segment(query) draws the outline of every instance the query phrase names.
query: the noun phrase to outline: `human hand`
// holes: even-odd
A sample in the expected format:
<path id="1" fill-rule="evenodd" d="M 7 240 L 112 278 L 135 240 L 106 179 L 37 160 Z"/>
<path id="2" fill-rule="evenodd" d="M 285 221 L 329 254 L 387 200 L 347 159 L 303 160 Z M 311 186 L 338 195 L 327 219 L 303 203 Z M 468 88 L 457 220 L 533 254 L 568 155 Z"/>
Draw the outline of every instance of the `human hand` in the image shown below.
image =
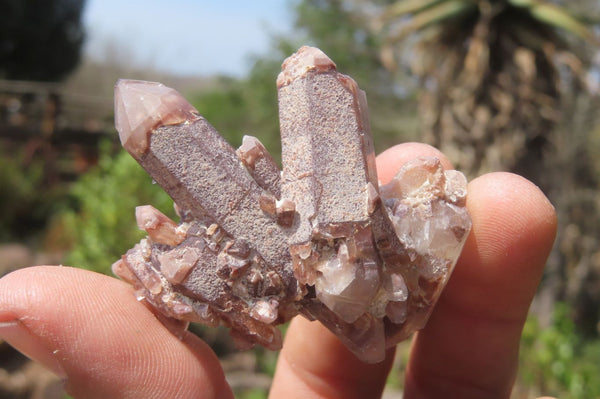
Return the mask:
<path id="1" fill-rule="evenodd" d="M 217 357 L 205 343 L 189 332 L 171 333 L 181 328 L 177 323 L 162 319 L 134 298 L 131 286 L 113 278 L 74 268 L 42 266 L 22 269 L 0 279 L 0 336 L 24 353 L 39 361 L 66 379 L 66 389 L 77 398 L 227 398 L 232 396 Z M 405 380 L 404 398 L 504 398 L 509 396 L 516 373 L 520 333 L 554 239 L 556 224 L 555 210 L 538 188 L 520 176 L 504 173 L 483 175 L 469 184 L 468 208 L 473 220 L 473 227 L 457 266 L 426 327 L 414 337 Z M 394 355 L 391 349 L 383 363 L 372 365 L 361 363 L 326 328 L 297 316 L 289 326 L 271 389 L 271 398 L 373 398 L 381 395 Z M 377 159 L 379 177 L 382 182 L 388 181 L 405 161 L 421 156 L 438 156 L 446 168 L 452 167 L 443 155 L 429 146 L 408 143 L 397 146 L 381 154 Z"/>

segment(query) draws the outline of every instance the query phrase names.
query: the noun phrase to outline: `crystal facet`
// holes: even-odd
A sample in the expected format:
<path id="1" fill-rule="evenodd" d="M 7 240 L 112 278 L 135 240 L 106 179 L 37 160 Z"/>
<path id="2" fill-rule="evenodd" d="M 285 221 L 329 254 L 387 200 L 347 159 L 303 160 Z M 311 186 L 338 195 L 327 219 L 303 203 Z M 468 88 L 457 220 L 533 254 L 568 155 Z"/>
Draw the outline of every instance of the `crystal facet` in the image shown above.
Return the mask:
<path id="1" fill-rule="evenodd" d="M 423 327 L 451 273 L 471 227 L 466 208 L 466 180 L 460 171 L 445 171 L 436 158 L 420 158 L 407 163 L 388 184 L 379 187 L 365 95 L 353 79 L 336 71 L 335 64 L 319 49 L 304 47 L 285 61 L 277 81 L 282 142 L 282 171 L 258 139 L 247 135 L 237 152 L 175 91 L 155 82 L 119 81 L 116 87 L 116 123 L 124 146 L 174 200 L 182 222 L 178 225 L 150 206 L 136 208 L 137 225 L 149 235 L 113 265 L 113 272 L 136 287 L 139 296 L 169 317 L 211 325 L 226 324 L 239 347 L 246 348 L 258 343 L 273 350 L 282 347 L 281 333 L 274 327 L 298 314 L 320 321 L 362 360 L 375 363 L 384 359 L 386 349 Z"/>
<path id="2" fill-rule="evenodd" d="M 155 208 L 149 205 L 136 207 L 136 219 L 139 228 L 147 232 L 149 236 L 154 242 L 173 246 L 182 242 L 186 236 L 184 229 L 184 225 L 178 227 L 175 222 L 174 222 Z"/>
<path id="3" fill-rule="evenodd" d="M 119 80 L 115 87 L 115 123 L 122 144 L 137 160 L 148 151 L 148 135 L 155 127 L 182 123 L 186 121 L 195 119 L 199 115 L 195 108 L 191 105 L 176 91 L 159 83 L 133 80 Z"/>

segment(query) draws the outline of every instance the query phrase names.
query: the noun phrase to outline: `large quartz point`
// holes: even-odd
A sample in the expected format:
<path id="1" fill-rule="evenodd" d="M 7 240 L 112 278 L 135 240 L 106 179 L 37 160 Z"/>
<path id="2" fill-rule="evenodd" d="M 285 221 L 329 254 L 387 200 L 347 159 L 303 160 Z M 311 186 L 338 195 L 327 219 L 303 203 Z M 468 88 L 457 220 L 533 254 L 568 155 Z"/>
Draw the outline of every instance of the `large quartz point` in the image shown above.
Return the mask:
<path id="1" fill-rule="evenodd" d="M 149 235 L 113 265 L 113 272 L 136 287 L 138 298 L 151 304 L 167 316 L 182 320 L 229 327 L 238 347 L 246 348 L 258 343 L 270 349 L 279 349 L 283 343 L 277 326 L 298 314 L 320 321 L 362 360 L 373 363 L 383 360 L 386 349 L 423 327 L 454 266 L 471 227 L 466 208 L 466 178 L 458 171 L 444 169 L 436 158 L 417 159 L 406 164 L 388 184 L 379 187 L 365 95 L 350 77 L 337 73 L 335 64 L 317 48 L 304 47 L 285 61 L 278 79 L 283 171 L 256 137 L 245 136 L 241 147 L 235 151 L 200 114 L 175 91 L 158 83 L 120 80 L 115 87 L 116 124 L 123 145 L 174 200 L 181 221 L 177 224 L 149 205 L 136 208 L 137 225 Z"/>

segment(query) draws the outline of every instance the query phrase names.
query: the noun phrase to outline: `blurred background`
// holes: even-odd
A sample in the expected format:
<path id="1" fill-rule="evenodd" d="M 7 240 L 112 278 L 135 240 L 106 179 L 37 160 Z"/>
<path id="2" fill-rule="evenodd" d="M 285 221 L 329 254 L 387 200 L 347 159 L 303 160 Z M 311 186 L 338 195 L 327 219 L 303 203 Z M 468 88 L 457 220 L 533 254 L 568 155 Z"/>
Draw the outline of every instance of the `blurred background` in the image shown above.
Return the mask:
<path id="1" fill-rule="evenodd" d="M 0 276 L 21 267 L 39 264 L 67 264 L 109 274 L 111 264 L 143 236 L 134 220 L 134 206 L 150 203 L 174 218 L 172 201 L 120 147 L 113 123 L 113 85 L 118 78 L 155 80 L 177 89 L 236 147 L 245 133 L 257 136 L 276 157 L 280 154 L 275 79 L 283 59 L 303 44 L 317 45 L 336 62 L 339 70 L 354 77 L 368 95 L 375 144 L 378 152 L 401 141 L 423 141 L 441 148 L 468 177 L 499 170 L 517 172 L 538 184 L 556 207 L 559 217 L 558 237 L 522 337 L 519 374 L 512 397 L 531 398 L 543 394 L 566 398 L 600 398 L 600 3 L 596 0 L 274 0 L 260 2 L 185 0 L 162 2 L 158 0 L 0 0 Z M 278 354 L 259 349 L 247 352 L 235 351 L 226 331 L 192 326 L 220 355 L 229 380 L 240 398 L 265 398 Z M 56 378 L 0 342 L 0 398 L 66 398 Z M 384 397 L 400 398 L 408 343 L 401 346 Z"/>

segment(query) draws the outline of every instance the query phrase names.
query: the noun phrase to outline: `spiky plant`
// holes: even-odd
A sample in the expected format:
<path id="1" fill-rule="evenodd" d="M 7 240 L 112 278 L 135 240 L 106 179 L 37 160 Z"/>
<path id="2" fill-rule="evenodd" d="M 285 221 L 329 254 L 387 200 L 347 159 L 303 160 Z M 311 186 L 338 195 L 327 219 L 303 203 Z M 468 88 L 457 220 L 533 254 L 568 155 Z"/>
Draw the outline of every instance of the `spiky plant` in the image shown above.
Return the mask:
<path id="1" fill-rule="evenodd" d="M 600 24 L 597 15 L 600 10 L 597 0 L 569 1 L 569 7 L 582 6 L 586 17 L 575 17 L 557 0 L 395 0 L 384 10 L 382 19 L 387 43 L 382 49 L 382 58 L 389 69 L 397 64 L 409 65 L 421 85 L 419 102 L 422 132 L 426 140 L 442 149 L 456 165 L 472 177 L 488 171 L 501 170 L 514 171 L 527 177 L 542 187 L 557 209 L 559 224 L 557 243 L 550 257 L 538 299 L 538 313 L 542 319 L 550 313 L 556 300 L 568 301 L 580 331 L 597 336 L 600 321 L 600 235 L 600 177 L 595 173 L 599 149 L 591 148 L 593 123 L 582 122 L 589 115 L 597 115 L 598 96 L 587 96 L 585 80 L 587 63 L 600 49 L 598 38 L 592 33 Z"/>
<path id="2" fill-rule="evenodd" d="M 579 37 L 591 41 L 596 40 L 586 25 L 557 4 L 540 0 L 399 0 L 388 6 L 383 14 L 387 40 L 382 52 L 382 59 L 389 68 L 395 68 L 399 54 L 405 57 L 409 54 L 411 71 L 419 78 L 423 88 L 420 98 L 420 116 L 425 139 L 447 153 L 457 166 L 471 175 L 494 170 L 509 170 L 519 172 L 539 181 L 538 167 L 549 140 L 549 135 L 560 116 L 560 96 L 565 72 L 576 82 L 581 74 L 581 60 L 574 53 L 568 36 Z M 399 46 L 407 44 L 409 38 L 411 52 L 399 51 Z"/>

